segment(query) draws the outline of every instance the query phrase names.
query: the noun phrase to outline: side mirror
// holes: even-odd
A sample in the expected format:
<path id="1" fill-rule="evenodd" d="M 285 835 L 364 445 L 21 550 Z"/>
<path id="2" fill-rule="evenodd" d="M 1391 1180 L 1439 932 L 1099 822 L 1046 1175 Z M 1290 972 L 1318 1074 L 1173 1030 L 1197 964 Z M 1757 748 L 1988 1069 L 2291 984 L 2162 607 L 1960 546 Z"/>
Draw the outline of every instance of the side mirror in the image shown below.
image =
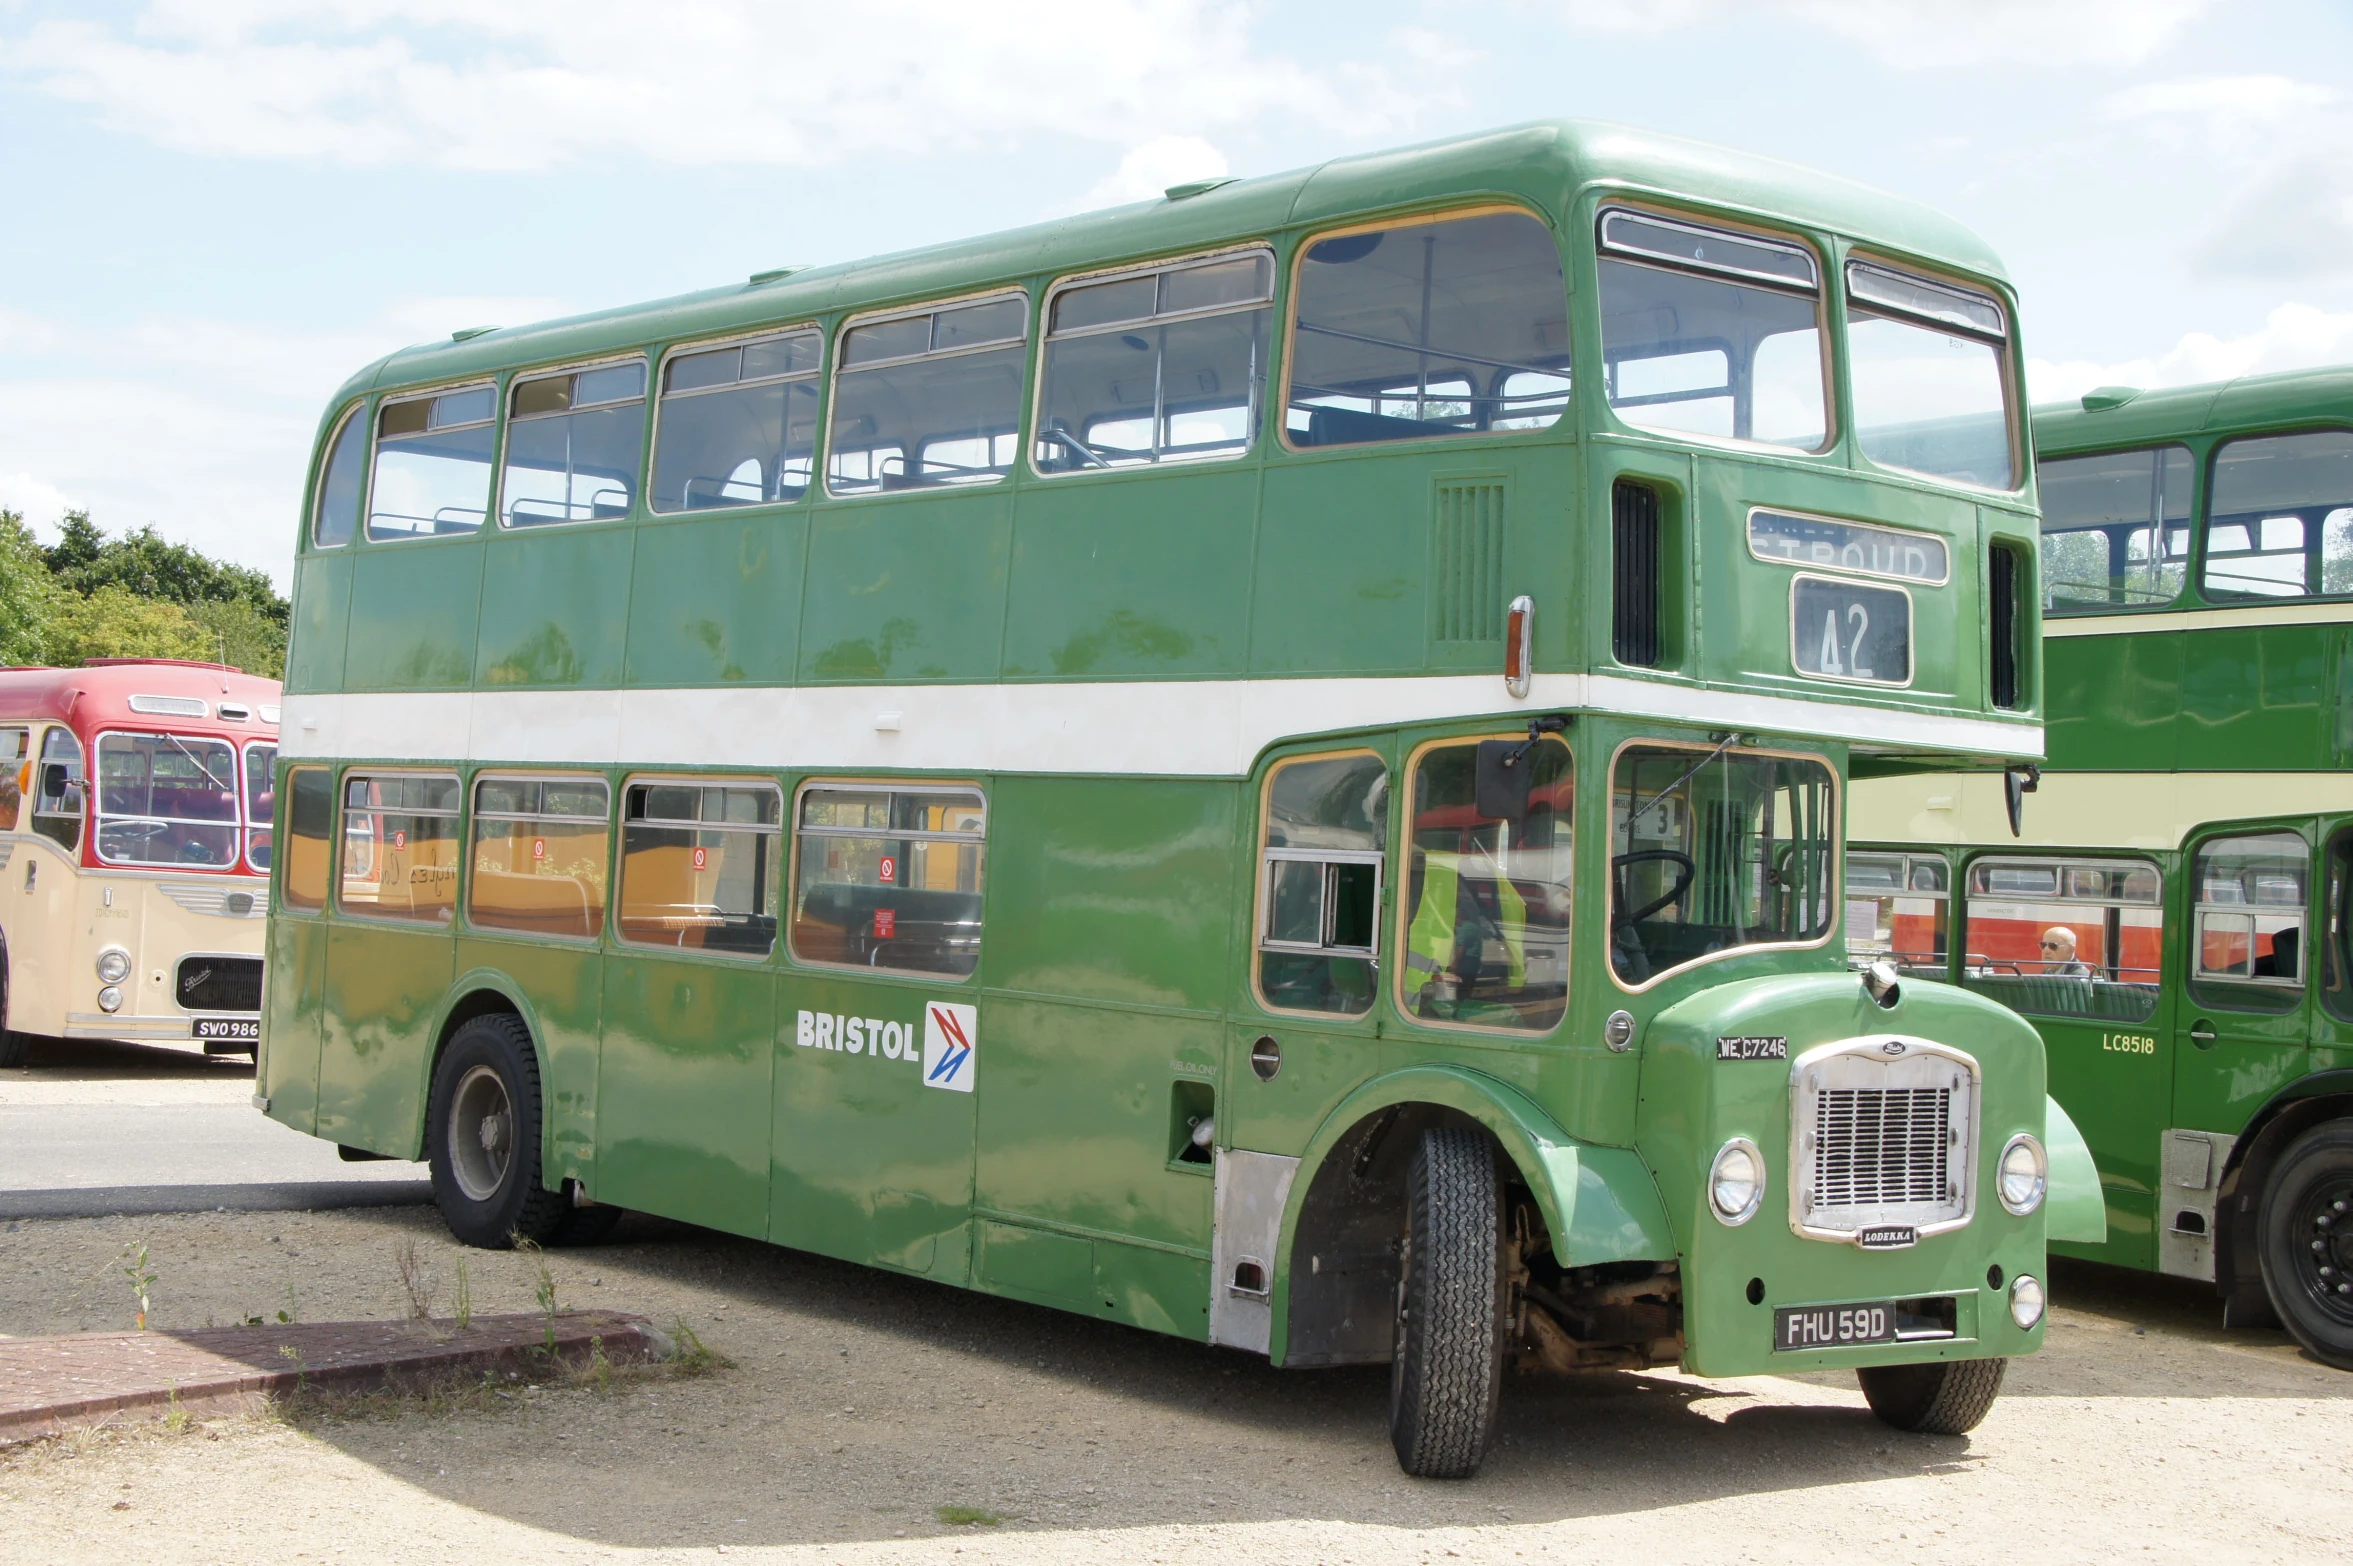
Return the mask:
<path id="1" fill-rule="evenodd" d="M 40 791 L 42 799 L 62 799 L 67 793 L 70 782 L 69 769 L 65 763 L 52 762 L 42 765 Z"/>
<path id="2" fill-rule="evenodd" d="M 1477 813 L 1483 818 L 1519 821 L 1526 819 L 1532 790 L 1533 745 L 1516 740 L 1480 740 L 1476 752 L 1474 778 L 1474 803 Z"/>
<path id="3" fill-rule="evenodd" d="M 2005 772 L 2005 800 L 2009 827 L 2015 839 L 2022 835 L 2023 795 L 2037 791 L 2039 783 L 2039 767 L 2029 764 L 2024 766 L 2007 768 Z"/>

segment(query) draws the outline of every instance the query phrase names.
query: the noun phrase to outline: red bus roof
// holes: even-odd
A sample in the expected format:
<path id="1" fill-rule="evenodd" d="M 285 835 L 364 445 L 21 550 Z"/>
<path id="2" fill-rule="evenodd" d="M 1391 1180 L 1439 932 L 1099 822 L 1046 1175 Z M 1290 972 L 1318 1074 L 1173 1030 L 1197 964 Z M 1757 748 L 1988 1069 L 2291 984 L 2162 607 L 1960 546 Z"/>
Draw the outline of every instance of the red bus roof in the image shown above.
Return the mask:
<path id="1" fill-rule="evenodd" d="M 165 726 L 175 731 L 274 736 L 276 730 L 282 683 L 221 665 L 178 660 L 103 659 L 75 669 L 0 667 L 0 722 L 46 720 L 66 723 L 85 736 L 99 728 Z M 202 703 L 201 711 L 185 704 Z"/>

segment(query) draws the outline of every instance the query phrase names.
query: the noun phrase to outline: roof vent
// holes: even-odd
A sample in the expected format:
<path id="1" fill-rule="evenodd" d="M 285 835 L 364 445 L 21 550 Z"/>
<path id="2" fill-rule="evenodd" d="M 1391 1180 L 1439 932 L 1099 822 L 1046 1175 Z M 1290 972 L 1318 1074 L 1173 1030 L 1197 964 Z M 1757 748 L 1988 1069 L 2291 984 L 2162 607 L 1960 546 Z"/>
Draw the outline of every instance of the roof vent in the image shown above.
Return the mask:
<path id="1" fill-rule="evenodd" d="M 2084 394 L 2081 400 L 2082 407 L 2087 411 L 2104 411 L 2125 405 L 2141 394 L 2141 388 L 2124 386 L 2102 386 L 2094 389 Z"/>
<path id="2" fill-rule="evenodd" d="M 280 706 L 273 704 L 261 704 L 259 708 L 260 720 L 265 724 L 275 726 L 280 723 L 281 713 Z"/>
<path id="3" fill-rule="evenodd" d="M 140 714 L 205 718 L 210 710 L 205 701 L 195 698 L 145 694 L 133 694 L 128 697 L 127 704 L 130 710 Z"/>
<path id="4" fill-rule="evenodd" d="M 499 329 L 496 325 L 482 325 L 459 329 L 451 333 L 451 341 L 456 342 L 463 342 Z"/>
<path id="5" fill-rule="evenodd" d="M 805 263 L 760 271 L 751 274 L 748 280 L 748 286 L 760 286 L 782 280 L 807 269 Z"/>
<path id="6" fill-rule="evenodd" d="M 252 715 L 247 707 L 228 703 L 220 703 L 217 709 L 217 715 L 223 722 L 245 722 Z"/>
<path id="7" fill-rule="evenodd" d="M 1164 192 L 1166 199 L 1172 202 L 1185 200 L 1235 182 L 1235 176 L 1221 176 L 1180 183 L 1166 188 Z"/>

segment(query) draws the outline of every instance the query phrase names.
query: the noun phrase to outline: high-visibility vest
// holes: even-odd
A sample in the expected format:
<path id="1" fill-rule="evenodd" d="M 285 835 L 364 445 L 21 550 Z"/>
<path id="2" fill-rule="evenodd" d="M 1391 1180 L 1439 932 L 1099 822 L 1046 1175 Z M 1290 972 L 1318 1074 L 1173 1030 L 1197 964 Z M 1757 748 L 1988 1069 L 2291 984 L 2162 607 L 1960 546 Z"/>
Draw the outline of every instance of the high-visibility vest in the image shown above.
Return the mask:
<path id="1" fill-rule="evenodd" d="M 1464 854 L 1427 850 L 1423 855 L 1424 874 L 1422 893 L 1407 932 L 1404 989 L 1409 1006 L 1431 979 L 1454 966 Z M 1525 934 L 1526 902 L 1508 876 L 1496 875 L 1487 879 L 1497 892 L 1500 931 L 1506 950 L 1509 983 L 1514 990 L 1524 986 L 1526 977 Z"/>

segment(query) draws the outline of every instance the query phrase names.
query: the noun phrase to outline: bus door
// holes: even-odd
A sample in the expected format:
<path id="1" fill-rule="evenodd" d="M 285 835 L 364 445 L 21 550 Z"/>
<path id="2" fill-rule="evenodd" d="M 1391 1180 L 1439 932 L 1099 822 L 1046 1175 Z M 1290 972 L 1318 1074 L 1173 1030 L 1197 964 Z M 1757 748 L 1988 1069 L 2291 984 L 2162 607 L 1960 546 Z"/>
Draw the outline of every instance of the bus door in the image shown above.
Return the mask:
<path id="1" fill-rule="evenodd" d="M 2319 1002 L 2312 1028 L 2314 1070 L 2353 1068 L 2353 817 L 2338 817 L 2322 822 L 2323 866 L 2321 921 L 2316 928 L 2326 933 L 2312 959 L 2318 965 Z"/>
<path id="2" fill-rule="evenodd" d="M 2159 1215 L 2160 1268 L 2166 1272 L 2211 1278 L 2213 1202 L 2229 1149 L 2251 1114 L 2279 1089 L 2305 1074 L 2310 1061 L 2313 903 L 2311 820 L 2212 828 L 2191 841 L 2183 899 L 2188 906 L 2183 952 L 2184 991 L 2174 1013 L 2177 1033 L 2172 1114 L 2163 1135 L 2163 1195 Z"/>
<path id="3" fill-rule="evenodd" d="M 2109 1239 L 2088 1253 L 2124 1265 L 2154 1267 L 2159 1150 L 2150 1129 L 2164 1124 L 2171 1100 L 2173 1043 L 2167 991 L 2161 981 L 2165 948 L 2163 867 L 2148 859 L 2119 856 L 1991 853 L 1973 856 L 1964 872 L 1963 982 L 2029 1018 L 2045 1042 L 2049 1092 L 2075 1122 L 2093 1151 L 2110 1212 Z"/>
<path id="4" fill-rule="evenodd" d="M 979 789 L 960 785 L 807 783 L 795 798 L 789 964 L 778 991 L 771 1128 L 771 1241 L 963 1283 L 969 1275 L 977 1083 L 988 1057 L 977 985 L 987 802 Z"/>
<path id="5" fill-rule="evenodd" d="M 683 779 L 633 779 L 624 786 L 616 938 L 603 962 L 593 1190 L 598 1199 L 753 1237 L 766 1237 L 769 1228 L 770 1098 L 774 1063 L 776 906 L 781 883 L 780 791 L 771 783 Z"/>

